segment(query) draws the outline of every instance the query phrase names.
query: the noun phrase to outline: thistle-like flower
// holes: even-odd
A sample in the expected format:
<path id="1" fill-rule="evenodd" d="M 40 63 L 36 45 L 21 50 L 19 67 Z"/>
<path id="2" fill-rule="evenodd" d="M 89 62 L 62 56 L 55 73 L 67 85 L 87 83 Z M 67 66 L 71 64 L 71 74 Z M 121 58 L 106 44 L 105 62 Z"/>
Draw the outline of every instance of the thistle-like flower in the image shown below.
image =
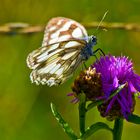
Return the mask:
<path id="1" fill-rule="evenodd" d="M 84 93 L 86 94 L 86 100 L 89 101 L 95 101 L 97 97 L 103 96 L 104 95 L 102 91 L 101 75 L 100 73 L 97 73 L 95 68 L 90 67 L 86 70 L 81 72 L 80 74 L 75 80 L 72 86 L 72 88 L 73 92 L 75 97 L 78 98 L 78 95 L 83 92 Z M 69 94 L 72 95 L 73 95 L 73 94 Z"/>
<path id="2" fill-rule="evenodd" d="M 88 100 L 94 101 L 95 100 L 99 99 L 104 100 L 104 104 L 98 105 L 98 109 L 100 112 L 101 116 L 105 117 L 109 120 L 114 120 L 114 119 L 122 117 L 127 119 L 127 116 L 133 112 L 134 111 L 135 101 L 134 95 L 139 92 L 140 92 L 140 76 L 136 74 L 135 73 L 133 69 L 133 65 L 131 61 L 126 57 L 125 56 L 121 56 L 117 57 L 109 55 L 107 55 L 102 57 L 98 60 L 86 71 L 82 74 L 81 73 L 79 78 L 75 80 L 74 85 L 72 89 L 73 89 L 74 94 L 78 95 L 81 91 L 85 93 Z M 125 84 L 125 87 L 118 93 L 110 99 L 109 98 L 114 91 L 121 85 L 122 85 Z"/>

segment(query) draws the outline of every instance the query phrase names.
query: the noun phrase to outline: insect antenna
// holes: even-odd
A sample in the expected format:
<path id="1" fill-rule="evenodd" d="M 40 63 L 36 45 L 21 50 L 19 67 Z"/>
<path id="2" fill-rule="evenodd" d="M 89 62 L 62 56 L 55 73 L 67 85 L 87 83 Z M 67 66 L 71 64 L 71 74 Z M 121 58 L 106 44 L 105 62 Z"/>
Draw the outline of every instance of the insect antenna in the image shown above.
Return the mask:
<path id="1" fill-rule="evenodd" d="M 100 31 L 107 31 L 107 29 L 103 28 L 103 29 L 99 31 L 99 29 L 101 25 L 103 22 L 103 21 L 105 18 L 108 12 L 109 11 L 106 11 L 103 16 L 97 27 L 95 31 L 95 35 L 96 37 L 98 33 L 99 35 Z"/>
<path id="2" fill-rule="evenodd" d="M 108 31 L 104 28 L 101 30 L 98 29 L 100 28 L 102 23 L 106 16 L 108 12 L 109 11 L 106 11 L 103 16 L 97 27 L 95 31 L 95 34 L 93 35 L 98 36 L 96 35 L 102 32 L 100 31 Z M 105 56 L 105 54 L 101 48 L 97 48 L 99 49 L 96 49 L 93 53 L 97 61 L 97 55 L 96 57 L 95 53 L 99 52 L 100 57 L 101 56 Z"/>

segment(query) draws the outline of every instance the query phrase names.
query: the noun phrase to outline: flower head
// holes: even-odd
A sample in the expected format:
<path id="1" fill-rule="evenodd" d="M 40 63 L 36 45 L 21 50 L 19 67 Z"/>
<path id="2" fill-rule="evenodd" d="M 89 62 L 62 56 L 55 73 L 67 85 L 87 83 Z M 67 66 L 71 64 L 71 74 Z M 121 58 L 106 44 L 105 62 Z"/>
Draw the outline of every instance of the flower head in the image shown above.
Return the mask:
<path id="1" fill-rule="evenodd" d="M 77 99 L 78 97 L 78 95 L 83 92 L 83 94 L 84 92 L 86 96 L 86 100 L 95 101 L 97 96 L 98 97 L 99 97 L 104 95 L 102 91 L 101 77 L 100 73 L 97 73 L 95 68 L 88 67 L 90 68 L 86 70 L 81 72 L 80 74 L 75 80 L 72 87 L 73 93 L 74 94 L 68 94 L 70 95 L 74 95 Z"/>
<path id="2" fill-rule="evenodd" d="M 133 66 L 132 62 L 126 57 L 124 56 L 117 57 L 109 55 L 102 57 L 98 60 L 92 65 L 92 68 L 96 68 L 96 72 L 101 74 L 102 88 L 104 94 L 104 98 L 106 99 L 113 93 L 111 92 L 115 91 L 120 85 L 125 84 L 127 85 L 116 95 L 111 99 L 99 106 L 98 107 L 99 110 L 102 116 L 109 118 L 111 120 L 118 117 L 125 117 L 127 120 L 127 115 L 131 114 L 134 110 L 135 101 L 134 98 L 134 94 L 140 91 L 140 76 L 134 73 Z"/>
<path id="3" fill-rule="evenodd" d="M 102 101 L 102 104 L 101 104 L 97 106 L 99 111 L 100 111 L 101 116 L 105 117 L 109 120 L 114 120 L 114 119 L 122 117 L 127 119 L 127 116 L 133 112 L 134 110 L 135 104 L 135 100 L 134 95 L 139 96 L 138 92 L 140 92 L 140 76 L 136 74 L 135 73 L 133 69 L 133 65 L 132 63 L 127 57 L 123 56 L 116 57 L 111 55 L 105 55 L 107 56 L 103 56 L 98 60 L 91 66 L 86 70 L 80 73 L 80 74 L 76 79 L 72 87 L 73 93 L 69 94 L 69 96 L 74 96 L 75 98 L 71 101 L 77 103 L 78 101 L 78 95 L 81 93 L 85 93 L 87 102 L 88 101 Z M 113 95 L 113 94 L 121 85 L 125 85 L 117 94 Z"/>

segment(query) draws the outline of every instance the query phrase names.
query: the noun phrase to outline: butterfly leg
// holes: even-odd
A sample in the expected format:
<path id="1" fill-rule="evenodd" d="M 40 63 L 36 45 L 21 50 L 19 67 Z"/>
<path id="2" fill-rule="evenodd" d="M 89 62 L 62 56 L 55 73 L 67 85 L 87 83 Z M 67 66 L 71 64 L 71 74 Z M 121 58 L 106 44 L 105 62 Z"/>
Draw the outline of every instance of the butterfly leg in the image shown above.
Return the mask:
<path id="1" fill-rule="evenodd" d="M 97 61 L 98 59 L 98 58 L 94 53 L 93 56 L 94 56 Z"/>
<path id="2" fill-rule="evenodd" d="M 86 70 L 87 68 L 86 63 L 84 62 L 83 63 Z"/>
<path id="3" fill-rule="evenodd" d="M 103 56 L 101 55 L 105 56 L 105 54 L 102 49 L 99 48 L 97 49 L 92 53 L 94 54 L 98 52 L 99 52 L 100 55 Z"/>
<path id="4" fill-rule="evenodd" d="M 82 64 L 82 70 L 88 69 L 87 68 L 86 63 L 83 61 Z"/>

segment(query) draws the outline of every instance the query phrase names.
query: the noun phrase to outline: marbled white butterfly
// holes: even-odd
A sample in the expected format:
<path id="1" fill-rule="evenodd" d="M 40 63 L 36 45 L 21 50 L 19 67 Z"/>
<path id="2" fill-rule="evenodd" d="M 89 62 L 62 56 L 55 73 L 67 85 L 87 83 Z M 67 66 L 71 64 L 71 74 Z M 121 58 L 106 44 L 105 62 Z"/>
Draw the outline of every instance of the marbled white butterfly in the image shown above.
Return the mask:
<path id="1" fill-rule="evenodd" d="M 61 17 L 57 17 L 52 19 L 51 19 L 46 27 L 43 42 L 41 47 L 35 50 L 28 55 L 27 60 L 27 64 L 30 69 L 32 69 L 32 71 L 30 75 L 31 81 L 36 83 L 37 84 L 46 84 L 49 86 L 58 85 L 62 83 L 70 77 L 78 66 L 83 62 L 89 58 L 90 56 L 94 55 L 94 53 L 92 49 L 95 44 L 96 46 L 97 40 L 95 36 L 88 36 L 86 29 L 80 24 L 77 22 L 71 19 Z"/>

